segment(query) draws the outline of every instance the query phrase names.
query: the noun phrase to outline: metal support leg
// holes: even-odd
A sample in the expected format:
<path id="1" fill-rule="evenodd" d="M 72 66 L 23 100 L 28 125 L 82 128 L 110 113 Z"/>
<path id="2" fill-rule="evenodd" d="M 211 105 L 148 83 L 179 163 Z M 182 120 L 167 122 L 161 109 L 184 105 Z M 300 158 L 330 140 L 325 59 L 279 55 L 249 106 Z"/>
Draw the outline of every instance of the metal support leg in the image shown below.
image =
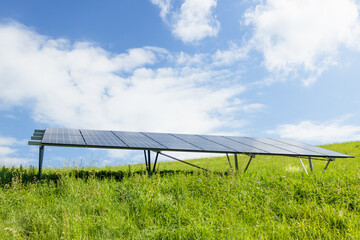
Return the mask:
<path id="1" fill-rule="evenodd" d="M 147 157 L 146 150 L 144 150 L 144 155 L 146 167 L 146 170 L 149 171 L 149 169 Z"/>
<path id="2" fill-rule="evenodd" d="M 38 179 L 40 179 L 41 178 L 42 168 L 43 161 L 44 151 L 45 146 L 43 145 L 42 144 L 39 148 L 39 166 Z"/>
<path id="3" fill-rule="evenodd" d="M 300 157 L 301 156 L 298 157 L 301 164 L 307 175 L 308 175 L 308 173 Z"/>
<path id="4" fill-rule="evenodd" d="M 151 176 L 151 172 L 152 174 L 151 167 L 151 157 L 150 150 L 148 150 L 148 165 L 149 169 L 148 167 L 148 174 L 150 178 Z"/>
<path id="5" fill-rule="evenodd" d="M 153 168 L 153 172 L 154 174 L 155 170 L 158 158 L 160 152 L 157 152 L 156 155 Z"/>
<path id="6" fill-rule="evenodd" d="M 246 172 L 252 160 L 255 156 L 254 155 L 250 155 L 250 158 L 248 162 L 246 168 L 245 166 L 244 174 Z"/>
<path id="7" fill-rule="evenodd" d="M 233 170 L 232 166 L 231 165 L 230 159 L 228 154 L 226 152 L 227 159 L 231 170 Z"/>
<path id="8" fill-rule="evenodd" d="M 313 173 L 313 166 L 311 157 L 309 157 L 309 161 L 310 169 Z"/>
<path id="9" fill-rule="evenodd" d="M 327 162 L 327 164 L 326 164 L 324 169 L 323 169 L 322 173 L 324 173 L 327 168 L 329 164 L 332 160 L 330 158 Z"/>
<path id="10" fill-rule="evenodd" d="M 234 154 L 235 168 L 237 172 L 238 170 L 238 163 L 237 154 Z"/>

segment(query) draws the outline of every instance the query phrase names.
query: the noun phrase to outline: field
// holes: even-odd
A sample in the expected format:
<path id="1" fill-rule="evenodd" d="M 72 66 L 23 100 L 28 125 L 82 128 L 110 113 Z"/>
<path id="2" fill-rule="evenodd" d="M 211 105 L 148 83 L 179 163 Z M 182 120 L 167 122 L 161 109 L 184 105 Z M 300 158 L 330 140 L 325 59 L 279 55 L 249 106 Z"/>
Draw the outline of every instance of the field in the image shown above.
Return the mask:
<path id="1" fill-rule="evenodd" d="M 0 169 L 0 239 L 360 239 L 360 141 L 322 146 L 329 149 L 355 156 L 355 159 L 338 159 L 330 164 L 326 172 L 321 174 L 326 162 L 314 161 L 315 174 L 306 175 L 297 159 L 293 158 L 256 156 L 245 175 L 242 171 L 248 159 L 247 155 L 240 158 L 240 170 L 237 174 L 229 170 L 227 159 L 221 157 L 190 161 L 215 171 L 207 172 L 197 170 L 177 162 L 160 163 L 158 173 L 149 178 L 146 174 L 143 164 L 139 165 L 101 168 L 69 169 L 45 169 L 41 181 L 36 180 L 37 169 L 24 169 L 4 168 Z M 309 172 L 308 161 L 303 160 Z"/>

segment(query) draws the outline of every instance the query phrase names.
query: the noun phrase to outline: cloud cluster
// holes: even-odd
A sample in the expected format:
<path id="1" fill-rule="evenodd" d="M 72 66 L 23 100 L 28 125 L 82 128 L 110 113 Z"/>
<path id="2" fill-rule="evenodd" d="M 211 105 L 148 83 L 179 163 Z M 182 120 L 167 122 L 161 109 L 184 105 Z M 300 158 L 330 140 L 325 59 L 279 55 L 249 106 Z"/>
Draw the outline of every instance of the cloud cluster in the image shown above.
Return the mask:
<path id="1" fill-rule="evenodd" d="M 86 42 L 72 43 L 65 39 L 53 39 L 39 34 L 17 23 L 0 24 L 0 106 L 25 106 L 31 109 L 34 120 L 53 126 L 105 129 L 183 132 L 211 133 L 234 123 L 234 113 L 249 108 L 239 100 L 239 95 L 246 89 L 242 86 L 228 81 L 229 73 L 224 69 L 211 69 L 212 64 L 202 64 L 203 55 L 172 54 L 164 49 L 153 47 L 131 49 L 121 54 L 113 54 L 92 43 Z"/>
<path id="2" fill-rule="evenodd" d="M 0 136 L 0 159 L 11 154 L 15 153 L 16 151 L 13 149 L 9 147 L 17 142 L 16 139 L 12 138 L 8 138 Z"/>
<path id="3" fill-rule="evenodd" d="M 167 23 L 171 26 L 173 35 L 183 41 L 187 43 L 192 42 L 197 42 L 207 37 L 212 37 L 217 36 L 220 28 L 220 24 L 215 15 L 213 15 L 213 10 L 217 4 L 216 0 L 204 0 L 200 1 L 196 0 L 184 0 L 180 7 L 176 8 L 174 3 L 169 0 L 151 0 L 153 4 L 157 5 L 161 9 L 160 14 L 161 18 Z"/>
<path id="4" fill-rule="evenodd" d="M 325 144 L 337 142 L 358 141 L 360 140 L 360 126 L 353 125 L 349 124 L 344 124 L 342 119 L 337 119 L 332 121 L 324 122 L 302 121 L 297 124 L 284 124 L 280 125 L 274 130 L 268 131 L 269 134 L 274 134 L 278 135 L 283 138 L 298 139 L 296 140 L 304 141 L 316 144 Z"/>
<path id="5" fill-rule="evenodd" d="M 240 60 L 243 60 L 248 57 L 249 48 L 245 46 L 240 47 L 236 44 L 231 42 L 229 48 L 225 50 L 222 50 L 218 49 L 212 57 L 215 65 L 222 66 L 231 65 Z"/>
<path id="6" fill-rule="evenodd" d="M 260 51 L 264 56 L 264 65 L 268 70 L 281 76 L 288 77 L 291 73 L 296 76 L 300 75 L 305 85 L 311 85 L 326 68 L 337 63 L 336 56 L 339 49 L 343 47 L 360 50 L 360 30 L 359 7 L 355 1 L 351 0 L 321 0 L 317 1 L 309 0 L 268 0 L 263 1 L 254 8 L 248 9 L 244 16 L 244 25 L 253 26 L 254 30 L 250 43 L 251 47 Z"/>
<path id="7" fill-rule="evenodd" d="M 15 138 L 9 137 L 0 136 L 0 166 L 4 166 L 4 165 L 9 167 L 13 166 L 17 166 L 18 167 L 22 163 L 25 167 L 29 161 L 29 159 L 21 158 L 18 157 L 17 150 L 12 146 L 17 145 L 23 145 L 24 143 L 23 141 L 19 141 Z"/>

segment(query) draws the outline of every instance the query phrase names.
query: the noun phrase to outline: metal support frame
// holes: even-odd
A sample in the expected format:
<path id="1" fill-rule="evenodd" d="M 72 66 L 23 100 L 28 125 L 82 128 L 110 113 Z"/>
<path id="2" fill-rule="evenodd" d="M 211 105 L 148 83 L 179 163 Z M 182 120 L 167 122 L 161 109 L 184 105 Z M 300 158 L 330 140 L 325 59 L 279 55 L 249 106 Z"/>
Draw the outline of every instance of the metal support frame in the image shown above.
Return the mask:
<path id="1" fill-rule="evenodd" d="M 45 146 L 44 145 L 40 145 L 39 148 L 39 166 L 38 179 L 40 179 L 41 178 L 42 168 L 44 154 L 44 150 Z"/>
<path id="2" fill-rule="evenodd" d="M 148 163 L 146 150 L 144 150 L 144 155 L 146 167 L 147 172 L 149 168 L 148 166 Z"/>
<path id="3" fill-rule="evenodd" d="M 253 158 L 255 158 L 255 156 L 256 155 L 252 154 L 251 153 L 250 158 L 244 170 L 244 174 L 246 172 Z"/>
<path id="4" fill-rule="evenodd" d="M 311 172 L 313 172 L 313 165 L 311 157 L 309 155 L 309 164 Z"/>
<path id="5" fill-rule="evenodd" d="M 148 173 L 150 177 L 151 175 L 151 153 L 149 149 L 148 151 Z"/>
<path id="6" fill-rule="evenodd" d="M 172 159 L 183 163 L 197 168 L 200 169 L 204 170 L 205 171 L 211 171 L 209 170 L 196 165 L 190 163 L 176 158 L 172 156 L 165 154 L 161 152 L 157 152 L 160 154 L 167 157 Z"/>
<path id="7" fill-rule="evenodd" d="M 231 170 L 233 170 L 230 159 L 228 153 L 226 153 L 227 159 Z"/>
<path id="8" fill-rule="evenodd" d="M 151 165 L 151 155 L 150 150 L 144 150 L 144 155 L 145 159 L 146 169 L 148 173 L 148 174 L 150 178 L 152 174 Z"/>
<path id="9" fill-rule="evenodd" d="M 160 152 L 158 151 L 156 154 L 156 155 L 153 167 L 153 174 L 155 171 L 158 158 Z"/>
<path id="10" fill-rule="evenodd" d="M 144 150 L 144 157 L 145 159 L 146 169 L 148 173 L 148 174 L 150 178 L 152 174 L 155 173 L 156 166 L 158 158 L 160 153 L 159 151 L 157 152 L 156 153 L 155 161 L 154 162 L 152 170 L 151 167 L 151 151 L 149 150 Z"/>
<path id="11" fill-rule="evenodd" d="M 307 175 L 308 175 L 308 173 L 299 155 L 298 158 L 301 164 Z"/>
<path id="12" fill-rule="evenodd" d="M 236 171 L 238 171 L 238 163 L 237 154 L 234 154 L 235 168 Z"/>
<path id="13" fill-rule="evenodd" d="M 328 160 L 325 166 L 325 167 L 322 172 L 323 174 L 325 172 L 327 168 L 331 161 L 334 161 L 334 158 L 328 158 Z"/>

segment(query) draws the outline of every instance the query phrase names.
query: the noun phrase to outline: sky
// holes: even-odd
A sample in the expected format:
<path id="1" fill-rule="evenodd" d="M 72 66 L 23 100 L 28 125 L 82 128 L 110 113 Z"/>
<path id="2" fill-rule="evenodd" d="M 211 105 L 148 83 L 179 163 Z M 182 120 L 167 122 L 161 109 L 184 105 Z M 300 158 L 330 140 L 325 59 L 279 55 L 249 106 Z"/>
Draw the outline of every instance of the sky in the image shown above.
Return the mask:
<path id="1" fill-rule="evenodd" d="M 54 127 L 132 131 L 234 135 L 256 137 L 288 138 L 315 145 L 360 140 L 360 0 L 265 0 L 261 1 L 239 0 L 148 0 L 126 1 L 105 0 L 53 1 L 41 0 L 35 1 L 1 0 L 0 5 L 0 165 L 11 166 L 36 166 L 38 161 L 38 147 L 26 145 L 34 130 Z M 137 152 L 122 150 L 101 150 L 47 147 L 45 152 L 44 167 L 63 167 L 76 165 L 95 166 L 117 165 L 143 162 L 143 156 Z M 178 154 L 179 157 L 188 158 L 194 155 Z"/>

